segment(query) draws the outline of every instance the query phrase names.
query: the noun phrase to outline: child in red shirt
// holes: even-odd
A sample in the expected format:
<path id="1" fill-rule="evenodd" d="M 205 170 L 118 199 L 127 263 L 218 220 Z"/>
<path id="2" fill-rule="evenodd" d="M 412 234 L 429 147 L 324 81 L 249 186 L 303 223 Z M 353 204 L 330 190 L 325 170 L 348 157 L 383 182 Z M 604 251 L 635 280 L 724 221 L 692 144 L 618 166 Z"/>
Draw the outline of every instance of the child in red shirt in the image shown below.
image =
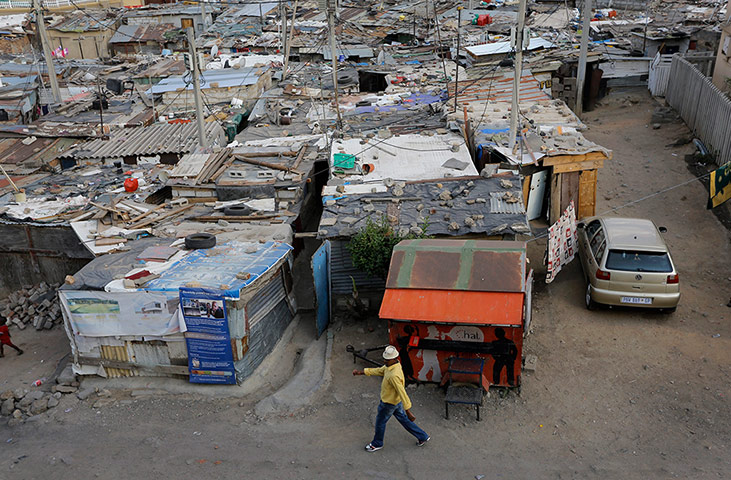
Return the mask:
<path id="1" fill-rule="evenodd" d="M 23 350 L 13 344 L 10 338 L 9 327 L 5 324 L 7 323 L 6 319 L 0 318 L 0 357 L 4 356 L 3 348 L 5 344 L 9 346 L 17 351 L 19 355 L 23 354 Z"/>

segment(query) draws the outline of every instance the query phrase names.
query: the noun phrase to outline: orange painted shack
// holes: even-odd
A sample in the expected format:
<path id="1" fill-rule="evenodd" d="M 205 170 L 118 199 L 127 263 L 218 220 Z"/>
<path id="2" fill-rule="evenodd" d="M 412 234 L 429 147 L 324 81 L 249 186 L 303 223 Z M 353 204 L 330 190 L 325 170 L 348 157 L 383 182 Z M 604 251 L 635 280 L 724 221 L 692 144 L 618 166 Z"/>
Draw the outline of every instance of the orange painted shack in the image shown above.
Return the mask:
<path id="1" fill-rule="evenodd" d="M 528 269 L 525 242 L 510 241 L 426 239 L 401 241 L 394 249 L 384 295 L 379 314 L 380 318 L 388 320 L 390 342 L 399 349 L 404 373 L 410 380 L 441 383 L 451 357 L 484 359 L 483 386 L 520 386 L 523 334 L 530 321 L 530 305 L 532 270 Z"/>

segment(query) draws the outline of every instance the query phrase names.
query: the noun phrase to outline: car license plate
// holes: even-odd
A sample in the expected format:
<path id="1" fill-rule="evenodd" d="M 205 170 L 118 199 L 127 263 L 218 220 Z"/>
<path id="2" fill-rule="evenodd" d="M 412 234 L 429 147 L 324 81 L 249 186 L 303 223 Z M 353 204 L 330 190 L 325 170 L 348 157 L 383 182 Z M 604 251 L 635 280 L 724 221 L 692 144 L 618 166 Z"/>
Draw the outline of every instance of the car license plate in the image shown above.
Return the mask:
<path id="1" fill-rule="evenodd" d="M 621 297 L 620 300 L 621 303 L 634 304 L 652 304 L 652 298 L 648 297 Z"/>

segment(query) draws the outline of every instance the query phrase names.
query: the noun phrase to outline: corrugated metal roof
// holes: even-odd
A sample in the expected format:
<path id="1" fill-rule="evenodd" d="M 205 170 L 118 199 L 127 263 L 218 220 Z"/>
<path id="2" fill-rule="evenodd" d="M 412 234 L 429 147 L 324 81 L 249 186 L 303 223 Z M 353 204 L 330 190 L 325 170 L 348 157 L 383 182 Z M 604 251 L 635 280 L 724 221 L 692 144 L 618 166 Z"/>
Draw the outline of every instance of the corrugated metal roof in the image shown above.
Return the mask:
<path id="1" fill-rule="evenodd" d="M 108 140 L 97 139 L 79 146 L 63 155 L 66 158 L 85 159 L 117 158 L 126 156 L 153 155 L 171 153 L 189 153 L 198 147 L 197 125 L 194 121 L 186 124 L 157 124 L 146 127 L 138 127 L 116 130 Z M 210 140 L 220 139 L 224 137 L 224 131 L 217 122 L 208 122 L 206 126 L 206 134 Z"/>
<path id="2" fill-rule="evenodd" d="M 145 290 L 152 291 L 176 291 L 182 286 L 194 279 L 202 288 L 219 288 L 223 290 L 226 297 L 238 299 L 242 289 L 254 283 L 289 255 L 293 248 L 288 244 L 280 242 L 269 242 L 262 244 L 254 244 L 246 242 L 232 241 L 217 245 L 215 248 L 197 250 L 187 255 L 145 286 Z M 237 276 L 241 271 L 249 274 L 248 278 L 244 279 Z M 221 285 L 228 285 L 224 290 Z"/>
<path id="3" fill-rule="evenodd" d="M 178 60 L 174 58 L 166 58 L 150 66 L 145 70 L 133 76 L 134 79 L 146 79 L 149 77 L 153 78 L 166 77 L 172 75 L 181 74 L 185 73 L 186 69 L 183 60 Z"/>
<path id="4" fill-rule="evenodd" d="M 366 218 L 377 220 L 382 217 L 387 217 L 393 229 L 406 236 L 415 224 L 420 228 L 426 223 L 426 234 L 442 236 L 525 234 L 531 233 L 524 213 L 494 213 L 490 211 L 488 200 L 490 192 L 511 193 L 522 203 L 521 184 L 516 175 L 484 178 L 479 176 L 447 178 L 425 182 L 406 183 L 402 188 L 396 184 L 388 189 L 382 183 L 344 184 L 344 192 L 330 193 L 331 186 L 326 187 L 325 201 L 334 200 L 335 204 L 326 205 L 322 214 L 317 235 L 321 238 L 350 238 L 367 223 Z M 510 179 L 512 186 L 508 188 L 501 185 L 500 180 Z"/>
<path id="5" fill-rule="evenodd" d="M 475 101 L 508 102 L 512 101 L 514 74 L 513 70 L 505 70 L 488 77 L 472 80 L 459 81 L 459 92 L 458 101 L 462 104 L 468 104 Z M 523 69 L 519 85 L 521 102 L 526 102 L 550 100 L 550 96 L 541 89 L 540 84 L 529 69 Z M 454 83 L 450 83 L 448 90 L 452 99 L 454 94 Z"/>
<path id="6" fill-rule="evenodd" d="M 259 78 L 267 69 L 266 67 L 246 67 L 237 69 L 232 68 L 217 70 L 208 70 L 201 73 L 201 89 L 220 88 L 247 86 L 256 84 Z M 155 86 L 145 92 L 149 95 L 151 93 L 157 94 L 176 91 L 184 88 L 191 91 L 193 88 L 192 82 L 187 83 L 183 76 L 173 76 L 162 80 Z"/>
<path id="7" fill-rule="evenodd" d="M 180 28 L 170 23 L 163 23 L 161 24 L 139 25 L 121 25 L 109 41 L 109 43 L 149 42 L 148 41 L 163 43 L 166 41 L 164 34 L 169 31 Z"/>
<path id="8" fill-rule="evenodd" d="M 525 213 L 525 209 L 523 203 L 520 201 L 513 203 L 508 203 L 505 199 L 505 192 L 490 192 L 490 213 L 496 213 L 509 214 L 507 213 L 521 214 Z"/>
<path id="9" fill-rule="evenodd" d="M 356 138 L 337 140 L 333 143 L 330 159 L 331 173 L 342 169 L 335 167 L 334 156 L 338 154 L 354 155 L 358 165 L 371 164 L 376 167 L 365 180 L 372 182 L 389 178 L 400 180 L 416 180 L 440 178 L 451 176 L 469 176 L 478 174 L 463 138 L 451 132 L 433 135 L 407 134 L 385 138 Z M 453 158 L 466 163 L 466 168 L 460 172 L 442 165 Z M 361 172 L 346 170 L 341 178 L 346 181 L 363 180 Z"/>
<path id="10" fill-rule="evenodd" d="M 272 10 L 278 6 L 278 2 L 256 2 L 258 3 L 253 3 L 232 7 L 221 15 L 220 17 L 228 18 L 233 17 L 233 18 L 240 17 L 260 17 L 260 15 L 267 15 Z"/>
<path id="11" fill-rule="evenodd" d="M 512 49 L 508 40 L 504 42 L 497 42 L 471 46 L 464 48 L 468 53 L 474 57 L 478 57 L 490 55 L 509 53 Z M 541 48 L 555 48 L 555 44 L 540 37 L 531 37 L 529 45 L 526 50 L 533 50 Z"/>
<path id="12" fill-rule="evenodd" d="M 109 29 L 113 27 L 116 22 L 116 18 L 107 18 L 107 12 L 103 11 L 78 10 L 67 15 L 59 21 L 49 26 L 48 28 L 64 32 L 74 32 L 97 31 Z"/>
<path id="13" fill-rule="evenodd" d="M 29 141 L 33 137 L 29 137 L 25 139 L 4 139 L 0 140 L 0 163 L 7 164 L 14 164 L 19 163 L 34 157 L 44 151 L 56 142 L 56 139 L 50 138 L 37 138 L 29 143 Z"/>
<path id="14" fill-rule="evenodd" d="M 511 325 L 520 326 L 522 322 L 523 303 L 524 293 L 457 291 L 406 289 L 387 289 L 384 295 L 379 313 L 380 318 L 389 319 L 449 323 L 489 325 Z"/>
<path id="15" fill-rule="evenodd" d="M 403 240 L 394 248 L 386 285 L 387 289 L 415 289 L 460 290 L 488 292 L 523 292 L 525 287 L 526 265 L 526 246 L 525 242 L 473 240 L 430 239 Z"/>

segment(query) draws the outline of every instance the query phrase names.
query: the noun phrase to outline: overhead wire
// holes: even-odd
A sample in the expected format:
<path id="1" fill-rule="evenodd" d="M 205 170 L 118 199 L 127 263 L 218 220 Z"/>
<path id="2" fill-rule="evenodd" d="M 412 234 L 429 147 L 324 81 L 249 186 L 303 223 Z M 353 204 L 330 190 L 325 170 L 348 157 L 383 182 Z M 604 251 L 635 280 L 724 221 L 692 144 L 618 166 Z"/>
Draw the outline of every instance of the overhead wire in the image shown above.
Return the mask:
<path id="1" fill-rule="evenodd" d="M 691 179 L 662 189 L 651 193 L 644 196 L 598 214 L 596 216 L 603 216 L 637 204 L 663 194 L 689 184 L 703 179 L 710 176 L 713 172 L 713 171 L 699 176 L 695 176 Z M 532 242 L 549 236 L 548 231 L 546 233 L 536 236 L 527 241 Z"/>

